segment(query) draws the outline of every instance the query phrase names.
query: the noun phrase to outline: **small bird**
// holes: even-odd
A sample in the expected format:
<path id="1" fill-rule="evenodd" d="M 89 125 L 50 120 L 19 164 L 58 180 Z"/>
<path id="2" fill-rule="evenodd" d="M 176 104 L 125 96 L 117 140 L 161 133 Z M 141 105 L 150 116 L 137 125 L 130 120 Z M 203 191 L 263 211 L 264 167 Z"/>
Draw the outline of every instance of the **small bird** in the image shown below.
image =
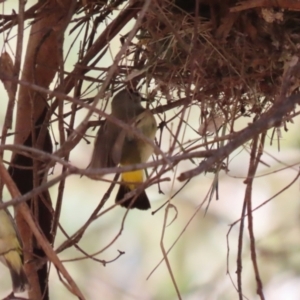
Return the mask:
<path id="1" fill-rule="evenodd" d="M 0 260 L 3 264 L 7 266 L 10 272 L 12 280 L 13 288 L 13 292 L 17 293 L 22 292 L 29 289 L 28 280 L 23 269 L 23 260 L 22 245 L 13 219 L 11 215 L 7 209 L 1 209 L 0 212 Z"/>
<path id="2" fill-rule="evenodd" d="M 131 132 L 119 126 L 108 120 L 106 120 L 104 124 L 100 127 L 95 141 L 94 150 L 89 168 L 99 168 L 114 167 L 118 165 L 124 166 L 142 163 L 146 162 L 154 151 L 153 147 L 147 142 L 138 138 Z M 150 110 L 146 110 L 141 104 L 142 98 L 140 94 L 129 89 L 125 89 L 116 94 L 111 103 L 112 110 L 111 115 L 128 124 L 150 139 L 154 140 L 157 128 L 156 120 Z M 136 170 L 122 173 L 120 186 L 115 201 L 117 203 L 121 201 L 127 193 L 137 188 L 144 180 L 144 170 Z M 127 208 L 135 208 L 145 210 L 151 208 L 150 203 L 145 191 L 141 191 L 139 194 L 121 203 L 120 205 Z"/>

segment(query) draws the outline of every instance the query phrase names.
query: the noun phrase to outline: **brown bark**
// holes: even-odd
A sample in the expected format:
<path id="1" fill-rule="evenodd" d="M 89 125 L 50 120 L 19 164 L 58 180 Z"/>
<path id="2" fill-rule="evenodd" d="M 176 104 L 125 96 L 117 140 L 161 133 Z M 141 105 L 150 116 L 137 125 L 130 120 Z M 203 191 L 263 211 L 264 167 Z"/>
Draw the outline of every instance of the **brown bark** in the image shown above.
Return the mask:
<path id="1" fill-rule="evenodd" d="M 62 59 L 61 49 L 62 37 L 68 17 L 72 12 L 72 0 L 57 1 L 53 0 L 48 2 L 47 6 L 43 10 L 43 15 L 36 19 L 32 25 L 23 68 L 21 79 L 27 82 L 48 88 L 59 68 L 59 63 Z M 47 110 L 47 95 L 31 90 L 30 86 L 20 86 L 17 105 L 17 111 L 15 143 L 37 148 L 47 152 L 52 152 L 52 145 L 50 135 L 48 130 L 41 132 L 40 127 L 42 126 Z M 48 269 L 47 260 L 44 253 L 40 246 L 33 237 L 32 233 L 22 215 L 16 206 L 16 217 L 17 223 L 23 243 L 24 255 L 26 263 L 25 268 L 31 287 L 29 294 L 30 299 L 48 299 Z M 47 176 L 47 174 L 38 172 L 42 167 L 42 163 L 19 154 L 15 154 L 12 158 L 13 166 L 9 168 L 10 173 L 18 188 L 22 194 L 29 192 L 40 184 Z M 38 227 L 40 227 L 48 241 L 51 243 L 52 237 L 50 233 L 52 218 L 52 209 L 51 200 L 48 190 L 29 200 L 27 203 L 32 212 Z M 21 167 L 31 167 L 26 169 Z"/>

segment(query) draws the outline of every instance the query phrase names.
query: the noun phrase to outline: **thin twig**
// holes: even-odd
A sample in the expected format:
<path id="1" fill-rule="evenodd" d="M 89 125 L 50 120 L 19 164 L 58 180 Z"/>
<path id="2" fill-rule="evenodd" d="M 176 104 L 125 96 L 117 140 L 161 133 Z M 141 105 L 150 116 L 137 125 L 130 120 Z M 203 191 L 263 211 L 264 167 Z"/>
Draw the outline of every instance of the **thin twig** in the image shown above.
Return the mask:
<path id="1" fill-rule="evenodd" d="M 213 164 L 220 162 L 229 155 L 236 149 L 251 139 L 255 136 L 273 127 L 278 125 L 286 114 L 290 112 L 294 109 L 295 105 L 300 103 L 300 95 L 293 95 L 285 99 L 283 103 L 280 100 L 280 105 L 275 104 L 270 110 L 263 114 L 262 114 L 260 118 L 246 128 L 236 133 L 235 137 L 232 141 L 228 142 L 225 146 L 214 151 L 213 152 L 211 157 L 204 161 L 196 168 L 182 173 L 178 178 L 179 181 L 183 181 L 187 179 L 198 175 L 209 170 Z"/>
<path id="2" fill-rule="evenodd" d="M 168 213 L 169 213 L 170 208 L 173 208 L 173 205 L 170 204 L 169 203 L 165 209 L 164 219 L 163 224 L 161 237 L 160 244 L 161 249 L 163 256 L 163 258 L 167 266 L 168 271 L 170 275 L 172 282 L 176 291 L 177 297 L 181 300 L 182 298 L 177 284 L 172 270 L 164 244 L 165 231 L 167 226 Z"/>

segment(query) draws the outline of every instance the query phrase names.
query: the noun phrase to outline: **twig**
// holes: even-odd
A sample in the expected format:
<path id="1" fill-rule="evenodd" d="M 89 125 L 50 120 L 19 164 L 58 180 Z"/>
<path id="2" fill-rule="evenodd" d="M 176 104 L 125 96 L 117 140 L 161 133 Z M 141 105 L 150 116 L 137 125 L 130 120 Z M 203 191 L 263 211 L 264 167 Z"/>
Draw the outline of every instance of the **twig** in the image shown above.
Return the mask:
<path id="1" fill-rule="evenodd" d="M 247 206 L 248 228 L 250 239 L 250 249 L 252 262 L 254 270 L 257 287 L 257 293 L 260 297 L 261 300 L 265 299 L 263 292 L 263 287 L 259 272 L 258 267 L 256 256 L 256 252 L 254 232 L 253 227 L 252 204 L 252 186 L 255 174 L 259 164 L 263 151 L 264 144 L 266 133 L 262 133 L 259 145 L 257 145 L 258 141 L 258 138 L 254 140 L 251 153 L 251 159 L 250 163 L 249 172 L 246 180 L 247 186 L 245 194 L 245 199 Z M 257 153 L 256 158 L 255 155 L 256 151 Z"/>
<path id="2" fill-rule="evenodd" d="M 237 12 L 261 7 L 274 8 L 274 7 L 294 11 L 299 11 L 300 9 L 300 4 L 298 1 L 290 0 L 275 0 L 277 1 L 269 0 L 247 0 L 249 1 L 245 1 L 239 2 L 237 6 L 231 8 L 229 12 Z"/>
<path id="3" fill-rule="evenodd" d="M 232 141 L 228 142 L 225 146 L 216 150 L 212 150 L 212 156 L 206 160 L 202 162 L 197 168 L 181 173 L 177 180 L 182 181 L 187 179 L 198 175 L 209 170 L 213 164 L 220 162 L 227 157 L 236 149 L 241 146 L 255 136 L 273 127 L 278 125 L 286 114 L 290 112 L 294 109 L 295 105 L 300 103 L 300 95 L 292 95 L 283 102 L 280 101 L 280 105 L 276 104 L 265 113 L 261 115 L 261 116 L 258 120 L 251 124 L 246 128 L 236 133 L 235 137 Z"/>
<path id="4" fill-rule="evenodd" d="M 243 243 L 244 223 L 245 216 L 246 210 L 246 202 L 244 201 L 241 214 L 240 223 L 239 233 L 238 242 L 237 264 L 237 268 L 236 272 L 237 276 L 237 290 L 239 295 L 239 299 L 242 300 L 243 300 L 242 285 L 242 276 L 241 278 L 242 272 L 242 255 Z M 228 256 L 229 254 L 229 252 L 228 251 L 227 254 L 227 264 L 229 260 Z"/>
<path id="5" fill-rule="evenodd" d="M 163 258 L 167 266 L 168 271 L 170 275 L 171 279 L 177 294 L 178 298 L 179 299 L 181 300 L 182 298 L 177 284 L 171 267 L 167 254 L 168 254 L 168 251 L 166 251 L 164 244 L 165 231 L 167 226 L 167 222 L 168 214 L 170 208 L 173 208 L 173 205 L 170 204 L 169 203 L 165 209 L 165 212 L 163 224 L 161 237 L 160 244 L 161 250 L 163 254 Z"/>

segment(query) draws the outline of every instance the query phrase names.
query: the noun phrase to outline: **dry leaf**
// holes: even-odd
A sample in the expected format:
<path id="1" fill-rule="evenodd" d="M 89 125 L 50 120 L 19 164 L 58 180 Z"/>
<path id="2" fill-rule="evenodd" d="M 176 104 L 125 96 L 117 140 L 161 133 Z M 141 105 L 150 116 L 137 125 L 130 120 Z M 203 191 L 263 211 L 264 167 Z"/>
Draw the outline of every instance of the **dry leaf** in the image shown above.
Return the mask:
<path id="1" fill-rule="evenodd" d="M 283 21 L 283 12 L 274 12 L 274 10 L 269 8 L 262 8 L 261 11 L 263 19 L 268 23 L 273 23 L 275 21 Z"/>
<path id="2" fill-rule="evenodd" d="M 2 74 L 9 77 L 13 77 L 13 62 L 11 58 L 7 52 L 3 52 L 0 57 L 0 70 Z M 12 92 L 11 91 L 11 81 L 1 79 L 2 83 L 3 81 L 4 86 L 8 93 Z"/>

